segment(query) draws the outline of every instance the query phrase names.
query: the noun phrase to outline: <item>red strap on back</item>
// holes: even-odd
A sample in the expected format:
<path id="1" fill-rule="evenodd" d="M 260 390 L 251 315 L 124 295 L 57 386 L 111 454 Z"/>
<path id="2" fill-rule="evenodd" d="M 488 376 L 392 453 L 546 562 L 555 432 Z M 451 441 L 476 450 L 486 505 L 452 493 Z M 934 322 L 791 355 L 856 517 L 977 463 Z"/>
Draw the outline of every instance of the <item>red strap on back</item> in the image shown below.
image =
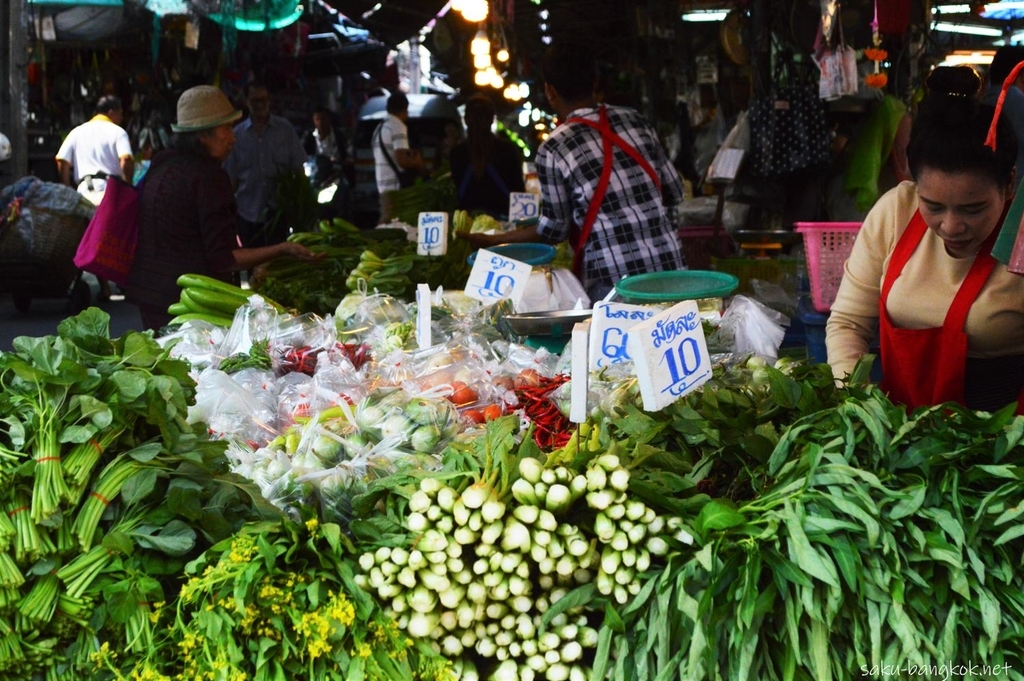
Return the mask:
<path id="1" fill-rule="evenodd" d="M 574 272 L 579 274 L 584 244 L 588 239 L 610 183 L 613 160 L 613 145 L 622 150 L 639 165 L 652 180 L 660 195 L 661 191 L 661 183 L 657 173 L 648 161 L 631 145 L 611 129 L 608 119 L 606 106 L 601 105 L 599 109 L 599 118 L 597 122 L 578 117 L 568 118 L 565 123 L 580 123 L 598 131 L 602 138 L 603 153 L 605 158 L 600 179 L 590 203 L 575 249 L 573 265 Z"/>

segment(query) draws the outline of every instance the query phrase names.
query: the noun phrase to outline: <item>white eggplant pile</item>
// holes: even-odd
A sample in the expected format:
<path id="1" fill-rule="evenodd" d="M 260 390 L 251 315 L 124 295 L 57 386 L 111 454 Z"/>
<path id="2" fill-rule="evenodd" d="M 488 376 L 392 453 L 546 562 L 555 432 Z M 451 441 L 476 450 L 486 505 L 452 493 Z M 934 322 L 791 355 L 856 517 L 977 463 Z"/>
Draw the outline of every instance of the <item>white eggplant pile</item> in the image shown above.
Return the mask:
<path id="1" fill-rule="evenodd" d="M 578 472 L 562 465 L 547 467 L 536 458 L 524 457 L 504 475 L 486 470 L 476 483 L 460 491 L 443 480 L 443 475 L 421 478 L 417 489 L 409 495 L 404 524 L 409 540 L 406 546 L 384 546 L 361 555 L 359 582 L 377 595 L 411 637 L 430 640 L 436 650 L 458 663 L 462 679 L 485 678 L 497 680 L 589 679 L 605 598 L 624 605 L 640 588 L 653 557 L 668 551 L 668 539 L 689 540 L 685 531 L 670 533 L 677 520 L 664 518 L 628 493 L 629 472 L 612 453 L 597 456 Z M 516 472 L 519 478 L 507 485 Z"/>

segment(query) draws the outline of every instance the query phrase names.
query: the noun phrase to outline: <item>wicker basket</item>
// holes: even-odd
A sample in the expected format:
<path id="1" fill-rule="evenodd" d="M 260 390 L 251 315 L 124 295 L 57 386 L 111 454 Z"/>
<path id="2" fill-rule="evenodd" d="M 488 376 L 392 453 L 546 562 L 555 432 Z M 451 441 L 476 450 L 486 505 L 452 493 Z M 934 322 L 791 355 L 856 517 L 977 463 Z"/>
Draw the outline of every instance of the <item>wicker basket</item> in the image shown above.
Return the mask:
<path id="1" fill-rule="evenodd" d="M 24 208 L 17 219 L 4 225 L 0 231 L 0 261 L 23 264 L 34 263 L 46 266 L 39 271 L 46 273 L 39 275 L 43 282 L 11 281 L 7 284 L 17 284 L 18 289 L 43 283 L 46 289 L 52 284 L 67 286 L 77 275 L 78 271 L 73 259 L 90 219 L 79 215 L 51 211 L 44 208 Z M 17 268 L 3 269 L 8 273 L 0 275 L 6 279 L 8 275 L 20 280 L 24 278 Z M 30 220 L 31 227 L 29 240 L 24 237 L 21 221 Z"/>

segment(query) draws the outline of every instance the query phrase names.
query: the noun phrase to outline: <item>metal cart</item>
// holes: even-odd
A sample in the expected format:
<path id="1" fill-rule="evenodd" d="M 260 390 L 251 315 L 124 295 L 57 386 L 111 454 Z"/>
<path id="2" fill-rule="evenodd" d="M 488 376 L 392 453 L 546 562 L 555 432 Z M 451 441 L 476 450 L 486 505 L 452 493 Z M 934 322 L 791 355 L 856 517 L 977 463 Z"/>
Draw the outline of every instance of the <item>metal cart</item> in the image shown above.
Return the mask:
<path id="1" fill-rule="evenodd" d="M 0 192 L 0 290 L 9 290 L 16 310 L 27 313 L 34 298 L 68 298 L 71 312 L 79 312 L 91 303 L 91 290 L 73 261 L 78 245 L 96 207 L 70 187 L 27 177 Z"/>

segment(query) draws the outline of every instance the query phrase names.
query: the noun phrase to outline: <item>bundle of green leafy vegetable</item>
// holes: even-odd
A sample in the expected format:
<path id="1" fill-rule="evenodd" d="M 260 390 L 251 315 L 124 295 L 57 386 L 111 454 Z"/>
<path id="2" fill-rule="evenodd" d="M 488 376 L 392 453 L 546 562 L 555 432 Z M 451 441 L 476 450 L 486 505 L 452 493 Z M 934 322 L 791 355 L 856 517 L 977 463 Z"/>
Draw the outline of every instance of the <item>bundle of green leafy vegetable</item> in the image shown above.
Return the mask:
<path id="1" fill-rule="evenodd" d="M 0 353 L 0 583 L 0 676 L 6 679 L 91 679 L 96 656 L 109 647 L 127 652 L 149 649 L 155 633 L 151 617 L 158 603 L 172 599 L 180 587 L 184 565 L 211 544 L 237 531 L 246 521 L 276 513 L 249 482 L 229 473 L 224 443 L 208 440 L 204 428 L 186 423 L 187 409 L 194 400 L 194 385 L 185 362 L 174 360 L 146 333 L 129 332 L 116 339 L 109 338 L 109 316 L 94 307 L 60 323 L 57 336 L 15 338 L 12 352 Z"/>
<path id="2" fill-rule="evenodd" d="M 631 604 L 606 618 L 594 678 L 609 670 L 613 679 L 853 679 L 912 669 L 929 678 L 956 677 L 960 665 L 976 664 L 979 676 L 1024 678 L 1024 577 L 1018 569 L 1024 545 L 1023 418 L 1013 416 L 1013 406 L 994 414 L 976 413 L 951 403 L 909 413 L 873 387 L 829 388 L 830 372 L 823 367 L 799 367 L 789 375 L 767 367 L 749 373 L 747 381 L 729 380 L 727 371 L 705 388 L 658 414 L 630 413 L 613 424 L 643 462 L 632 489 L 670 509 L 696 511 L 692 525 L 698 551 L 676 555 Z"/>
<path id="3" fill-rule="evenodd" d="M 258 275 L 252 285 L 253 290 L 295 310 L 325 315 L 334 312 L 340 302 L 353 289 L 345 283 L 360 273 L 365 251 L 371 251 L 375 260 L 401 262 L 400 271 L 388 273 L 386 292 L 410 301 L 414 300 L 417 283 L 427 283 L 433 288 L 440 286 L 447 290 L 462 289 L 469 274 L 467 259 L 472 249 L 468 241 L 450 236 L 447 255 L 431 257 L 416 255 L 416 244 L 408 240 L 405 230 L 389 229 L 361 230 L 340 219 L 320 222 L 317 231 L 294 234 L 288 239 L 302 243 L 324 257 L 312 262 L 286 257 L 278 258 L 258 268 Z M 373 293 L 373 282 L 368 280 L 369 292 Z"/>

